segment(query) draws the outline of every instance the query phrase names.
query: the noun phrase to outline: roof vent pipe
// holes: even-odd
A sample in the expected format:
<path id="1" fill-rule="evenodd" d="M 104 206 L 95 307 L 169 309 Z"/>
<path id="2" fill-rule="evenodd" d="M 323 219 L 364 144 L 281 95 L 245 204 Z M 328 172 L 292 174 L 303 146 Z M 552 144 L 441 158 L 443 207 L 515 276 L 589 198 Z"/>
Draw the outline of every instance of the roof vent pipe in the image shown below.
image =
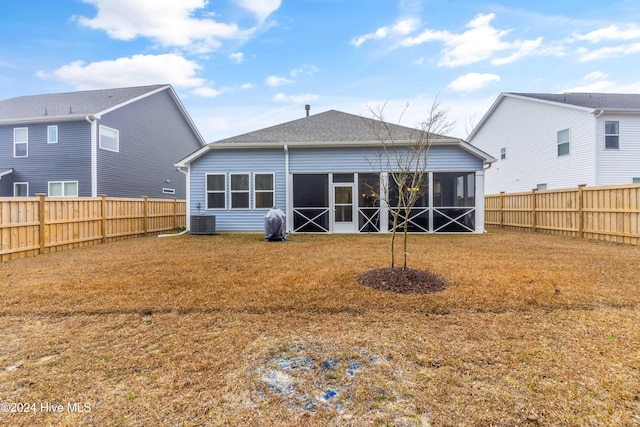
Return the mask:
<path id="1" fill-rule="evenodd" d="M 309 117 L 309 113 L 310 109 L 311 108 L 309 104 L 306 104 L 305 107 L 306 113 L 306 117 Z"/>

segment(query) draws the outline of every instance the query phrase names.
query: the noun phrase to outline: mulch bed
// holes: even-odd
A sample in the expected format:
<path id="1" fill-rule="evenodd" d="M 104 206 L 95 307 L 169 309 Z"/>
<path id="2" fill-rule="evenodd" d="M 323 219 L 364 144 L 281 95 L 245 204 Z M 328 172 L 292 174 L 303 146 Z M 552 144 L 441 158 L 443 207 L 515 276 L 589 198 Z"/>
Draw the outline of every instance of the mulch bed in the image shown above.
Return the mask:
<path id="1" fill-rule="evenodd" d="M 407 268 L 381 268 L 364 272 L 356 277 L 356 281 L 361 284 L 375 289 L 385 291 L 403 294 L 421 294 L 438 292 L 447 288 L 447 284 L 446 280 L 439 276 L 427 271 L 418 270 Z"/>

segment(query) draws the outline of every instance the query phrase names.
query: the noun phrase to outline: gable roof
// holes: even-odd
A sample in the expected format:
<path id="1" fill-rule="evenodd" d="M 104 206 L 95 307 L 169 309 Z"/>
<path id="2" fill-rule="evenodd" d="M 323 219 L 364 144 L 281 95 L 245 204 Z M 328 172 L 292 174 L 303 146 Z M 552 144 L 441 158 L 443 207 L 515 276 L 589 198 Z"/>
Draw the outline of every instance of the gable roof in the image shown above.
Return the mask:
<path id="1" fill-rule="evenodd" d="M 87 118 L 98 118 L 102 115 L 143 98 L 162 91 L 167 90 L 202 146 L 207 145 L 171 85 L 165 84 L 153 85 L 95 90 L 16 97 L 0 101 L 0 125 L 7 124 L 20 124 L 44 122 L 83 120 Z"/>
<path id="2" fill-rule="evenodd" d="M 281 147 L 320 147 L 335 146 L 368 147 L 381 145 L 384 140 L 388 135 L 381 125 L 387 126 L 396 143 L 411 143 L 416 141 L 421 131 L 417 129 L 389 123 L 356 115 L 333 110 L 328 111 L 259 130 L 220 140 L 209 144 L 186 157 L 176 164 L 177 167 L 186 167 L 191 161 L 195 160 L 211 150 L 220 149 L 276 148 Z M 458 138 L 439 135 L 435 135 L 434 144 L 447 144 L 458 145 L 487 162 L 494 162 L 494 158 Z"/>
<path id="3" fill-rule="evenodd" d="M 534 102 L 548 103 L 582 110 L 590 113 L 603 112 L 607 111 L 612 112 L 636 112 L 640 113 L 640 94 L 587 93 L 563 93 L 559 94 L 545 93 L 532 93 L 502 92 L 467 138 L 470 142 L 483 126 L 505 98 L 525 99 Z"/>
<path id="4" fill-rule="evenodd" d="M 315 143 L 379 141 L 380 139 L 375 129 L 380 129 L 380 121 L 334 110 L 328 111 L 237 136 L 214 142 L 217 143 L 290 143 L 311 142 Z M 416 140 L 418 129 L 386 123 L 396 140 L 401 141 Z M 455 139 L 438 135 L 437 139 Z"/>
<path id="5" fill-rule="evenodd" d="M 613 109 L 618 110 L 623 109 L 640 110 L 640 94 L 624 94 L 602 93 L 566 93 L 560 94 L 538 93 L 507 93 L 507 95 L 514 95 L 548 101 L 588 108 L 602 109 L 609 110 Z"/>

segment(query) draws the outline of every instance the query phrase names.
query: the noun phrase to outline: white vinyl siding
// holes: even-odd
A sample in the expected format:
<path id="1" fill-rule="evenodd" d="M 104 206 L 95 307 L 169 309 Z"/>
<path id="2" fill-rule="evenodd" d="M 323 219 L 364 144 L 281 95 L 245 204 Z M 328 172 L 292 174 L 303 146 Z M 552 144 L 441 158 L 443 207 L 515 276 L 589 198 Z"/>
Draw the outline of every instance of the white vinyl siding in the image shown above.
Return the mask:
<path id="1" fill-rule="evenodd" d="M 110 151 L 119 152 L 119 131 L 102 125 L 100 127 L 99 144 L 100 148 Z"/>
<path id="2" fill-rule="evenodd" d="M 28 128 L 23 127 L 21 128 L 14 128 L 13 132 L 14 142 L 14 158 L 28 157 Z"/>
<path id="3" fill-rule="evenodd" d="M 640 114 L 606 113 L 598 119 L 596 134 L 598 137 L 597 148 L 598 164 L 597 173 L 598 185 L 607 185 L 626 184 L 632 181 L 632 177 L 638 177 L 640 173 Z M 609 122 L 619 122 L 619 133 L 618 137 L 619 149 L 607 149 L 605 139 L 607 134 L 606 125 Z"/>
<path id="4" fill-rule="evenodd" d="M 48 195 L 51 197 L 78 197 L 78 181 L 60 181 L 58 182 L 48 182 Z"/>
<path id="5" fill-rule="evenodd" d="M 58 126 L 56 125 L 52 125 L 47 127 L 47 143 L 50 144 L 54 144 L 58 143 Z"/>
<path id="6" fill-rule="evenodd" d="M 471 139 L 470 143 L 491 155 L 498 158 L 501 148 L 506 148 L 509 161 L 495 162 L 485 173 L 485 194 L 496 194 L 502 191 L 509 192 L 531 191 L 539 183 L 546 183 L 549 189 L 574 187 L 580 184 L 595 185 L 595 166 L 596 156 L 594 115 L 591 111 L 512 97 L 504 97 L 491 116 Z M 557 131 L 570 128 L 570 155 L 558 156 Z M 600 136 L 605 134 L 602 128 Z"/>

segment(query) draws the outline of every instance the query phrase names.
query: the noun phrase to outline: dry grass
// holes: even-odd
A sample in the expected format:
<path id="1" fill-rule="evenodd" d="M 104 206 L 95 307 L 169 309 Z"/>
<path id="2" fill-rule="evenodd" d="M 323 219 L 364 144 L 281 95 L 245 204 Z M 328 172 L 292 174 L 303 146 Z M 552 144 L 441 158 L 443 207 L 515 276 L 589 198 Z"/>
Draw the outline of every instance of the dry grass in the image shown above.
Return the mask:
<path id="1" fill-rule="evenodd" d="M 581 426 L 640 425 L 640 247 L 496 230 L 482 236 L 410 236 L 410 267 L 428 270 L 445 278 L 450 287 L 436 294 L 404 295 L 378 291 L 355 283 L 359 272 L 388 265 L 387 236 L 328 236 L 300 235 L 285 243 L 264 243 L 260 235 L 187 236 L 128 240 L 0 264 L 0 402 L 36 403 L 36 413 L 0 413 L 0 425 L 192 426 L 225 425 L 313 426 L 321 425 L 470 426 L 482 425 L 511 426 L 536 425 Z M 63 413 L 43 412 L 45 402 L 64 405 Z M 74 402 L 90 412 L 68 411 Z"/>

